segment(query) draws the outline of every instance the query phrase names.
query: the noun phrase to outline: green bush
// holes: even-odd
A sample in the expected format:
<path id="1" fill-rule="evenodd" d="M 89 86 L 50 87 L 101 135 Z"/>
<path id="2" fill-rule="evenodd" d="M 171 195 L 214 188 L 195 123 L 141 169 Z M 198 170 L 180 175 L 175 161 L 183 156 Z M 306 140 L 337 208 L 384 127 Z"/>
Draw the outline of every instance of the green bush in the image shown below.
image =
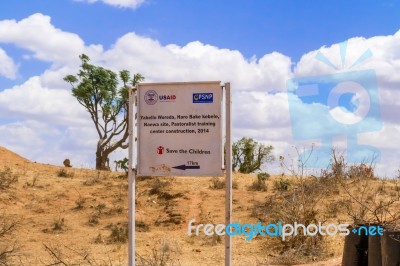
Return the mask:
<path id="1" fill-rule="evenodd" d="M 281 191 L 288 191 L 292 185 L 292 183 L 289 179 L 283 178 L 278 179 L 280 180 L 275 180 L 274 185 L 275 189 Z"/>

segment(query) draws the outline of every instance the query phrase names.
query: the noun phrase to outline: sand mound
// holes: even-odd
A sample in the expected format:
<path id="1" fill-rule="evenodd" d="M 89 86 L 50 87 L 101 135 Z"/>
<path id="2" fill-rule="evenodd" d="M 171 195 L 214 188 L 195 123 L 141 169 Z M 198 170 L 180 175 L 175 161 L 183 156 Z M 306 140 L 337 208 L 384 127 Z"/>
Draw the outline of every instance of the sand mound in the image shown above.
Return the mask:
<path id="1" fill-rule="evenodd" d="M 30 161 L 23 157 L 5 148 L 0 146 L 0 167 L 7 166 L 20 166 L 30 162 Z"/>

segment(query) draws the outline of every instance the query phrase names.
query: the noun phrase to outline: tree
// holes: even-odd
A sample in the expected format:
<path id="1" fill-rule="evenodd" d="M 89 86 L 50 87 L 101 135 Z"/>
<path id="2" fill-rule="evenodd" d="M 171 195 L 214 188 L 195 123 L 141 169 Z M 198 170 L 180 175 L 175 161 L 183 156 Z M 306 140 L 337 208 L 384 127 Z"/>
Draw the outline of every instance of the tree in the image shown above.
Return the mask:
<path id="1" fill-rule="evenodd" d="M 108 155 L 118 148 L 126 149 L 128 146 L 127 140 L 129 135 L 128 129 L 129 113 L 129 86 L 134 86 L 144 79 L 143 75 L 137 73 L 132 78 L 128 70 L 119 71 L 119 75 L 108 69 L 90 64 L 88 55 L 82 54 L 79 57 L 81 61 L 80 71 L 75 75 L 68 75 L 63 79 L 72 85 L 72 94 L 83 107 L 88 111 L 93 122 L 99 138 L 96 151 L 96 169 L 101 170 L 108 170 Z M 122 82 L 122 87 L 118 88 L 119 82 L 119 78 Z"/>
<path id="2" fill-rule="evenodd" d="M 232 166 L 234 171 L 237 170 L 241 173 L 252 173 L 257 170 L 261 170 L 261 166 L 265 163 L 274 161 L 275 159 L 272 154 L 273 147 L 262 144 L 251 138 L 242 137 L 243 138 L 234 143 L 232 147 Z"/>

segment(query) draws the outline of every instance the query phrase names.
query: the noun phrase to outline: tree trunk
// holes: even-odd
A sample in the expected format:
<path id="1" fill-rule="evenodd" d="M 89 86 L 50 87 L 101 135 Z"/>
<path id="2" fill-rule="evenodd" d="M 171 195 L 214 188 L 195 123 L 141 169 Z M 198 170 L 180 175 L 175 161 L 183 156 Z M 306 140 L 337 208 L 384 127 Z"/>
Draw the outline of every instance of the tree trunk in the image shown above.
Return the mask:
<path id="1" fill-rule="evenodd" d="M 97 145 L 96 158 L 96 170 L 110 170 L 109 165 L 108 166 L 109 159 L 108 157 L 109 153 L 108 153 L 103 150 L 102 151 L 101 145 Z"/>

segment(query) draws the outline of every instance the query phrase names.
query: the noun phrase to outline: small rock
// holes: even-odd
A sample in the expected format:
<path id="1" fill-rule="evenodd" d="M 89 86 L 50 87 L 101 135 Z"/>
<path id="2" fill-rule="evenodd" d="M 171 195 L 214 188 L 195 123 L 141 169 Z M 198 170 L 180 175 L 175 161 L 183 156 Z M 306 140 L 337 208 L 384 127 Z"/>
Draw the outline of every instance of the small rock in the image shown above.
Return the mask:
<path id="1" fill-rule="evenodd" d="M 72 167 L 69 159 L 65 159 L 63 162 L 64 166 L 67 167 Z"/>

